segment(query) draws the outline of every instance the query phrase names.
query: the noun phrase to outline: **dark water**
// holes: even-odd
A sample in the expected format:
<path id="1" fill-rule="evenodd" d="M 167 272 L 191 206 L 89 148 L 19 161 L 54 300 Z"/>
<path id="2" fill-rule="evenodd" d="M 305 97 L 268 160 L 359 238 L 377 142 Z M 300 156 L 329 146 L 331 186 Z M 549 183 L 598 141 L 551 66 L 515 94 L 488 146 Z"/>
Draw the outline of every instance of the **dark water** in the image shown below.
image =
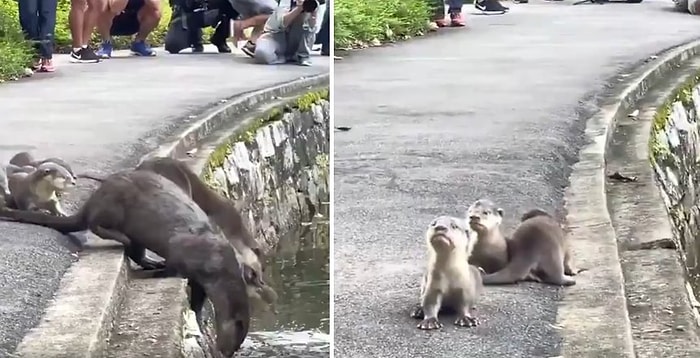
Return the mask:
<path id="1" fill-rule="evenodd" d="M 275 289 L 279 296 L 276 306 L 277 314 L 273 312 L 256 307 L 250 333 L 243 346 L 240 355 L 247 357 L 330 357 L 329 317 L 330 305 L 329 278 L 329 230 L 327 218 L 318 217 L 311 223 L 306 223 L 297 231 L 282 239 L 279 244 L 276 257 L 266 265 L 266 281 Z"/>

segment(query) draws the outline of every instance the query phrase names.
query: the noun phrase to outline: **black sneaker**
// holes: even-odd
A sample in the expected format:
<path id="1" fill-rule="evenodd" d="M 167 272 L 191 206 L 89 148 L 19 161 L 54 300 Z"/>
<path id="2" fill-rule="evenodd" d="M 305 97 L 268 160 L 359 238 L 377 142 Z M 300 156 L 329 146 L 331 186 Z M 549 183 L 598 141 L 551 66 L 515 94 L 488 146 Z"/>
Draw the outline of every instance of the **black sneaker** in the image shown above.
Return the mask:
<path id="1" fill-rule="evenodd" d="M 201 53 L 204 51 L 204 47 L 203 44 L 199 43 L 200 44 L 196 44 L 192 45 L 192 52 L 195 53 Z"/>
<path id="2" fill-rule="evenodd" d="M 220 38 L 215 36 L 211 36 L 210 39 L 210 43 L 216 46 L 219 53 L 231 53 L 232 51 L 231 49 L 226 42 L 226 38 Z"/>
<path id="3" fill-rule="evenodd" d="M 74 63 L 96 63 L 100 62 L 100 57 L 89 47 L 85 47 L 87 48 L 82 48 L 77 51 L 73 50 L 71 51 L 71 55 L 70 61 Z"/>
<path id="4" fill-rule="evenodd" d="M 497 0 L 483 0 L 479 1 L 475 1 L 474 4 L 475 8 L 481 11 L 486 12 L 492 12 L 503 13 L 508 12 L 509 8 L 504 6 Z"/>

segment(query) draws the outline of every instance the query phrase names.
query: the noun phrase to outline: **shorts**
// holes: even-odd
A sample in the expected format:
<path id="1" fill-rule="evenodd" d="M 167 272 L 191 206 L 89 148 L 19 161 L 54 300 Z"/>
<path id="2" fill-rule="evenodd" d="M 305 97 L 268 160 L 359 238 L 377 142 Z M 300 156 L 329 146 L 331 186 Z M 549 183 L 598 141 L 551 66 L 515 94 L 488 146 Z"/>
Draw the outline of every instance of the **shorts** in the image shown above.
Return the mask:
<path id="1" fill-rule="evenodd" d="M 234 10 L 239 13 L 242 19 L 247 19 L 259 15 L 267 15 L 272 14 L 275 9 L 278 5 L 277 0 L 229 0 Z"/>
<path id="2" fill-rule="evenodd" d="M 145 4 L 145 0 L 129 0 L 123 12 L 114 18 L 110 32 L 110 36 L 130 36 L 138 33 L 140 26 L 138 18 L 138 12 L 142 9 Z"/>

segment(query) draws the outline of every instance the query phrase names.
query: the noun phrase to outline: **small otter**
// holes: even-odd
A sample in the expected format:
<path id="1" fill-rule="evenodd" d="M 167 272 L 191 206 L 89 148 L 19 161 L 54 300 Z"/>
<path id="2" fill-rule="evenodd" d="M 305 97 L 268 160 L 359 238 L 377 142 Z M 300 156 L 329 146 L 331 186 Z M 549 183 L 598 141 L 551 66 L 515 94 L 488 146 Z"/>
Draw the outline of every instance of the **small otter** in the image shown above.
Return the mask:
<path id="1" fill-rule="evenodd" d="M 508 242 L 511 261 L 502 269 L 494 273 L 484 274 L 483 279 L 484 284 L 504 284 L 515 283 L 534 277 L 538 281 L 555 285 L 570 286 L 576 283 L 572 276 L 574 270 L 571 266 L 571 256 L 568 251 L 565 234 L 561 226 L 551 215 L 540 209 L 534 209 L 524 214 L 520 219 L 524 219 L 517 228 Z"/>
<path id="2" fill-rule="evenodd" d="M 481 268 L 487 273 L 493 273 L 505 267 L 509 261 L 508 248 L 507 240 L 501 231 L 500 226 L 503 220 L 504 210 L 488 199 L 479 199 L 470 205 L 466 211 L 466 215 L 470 229 L 476 233 L 476 239 L 473 243 L 472 255 L 470 256 L 469 263 Z"/>
<path id="3" fill-rule="evenodd" d="M 53 215 L 65 216 L 66 214 L 62 209 L 58 198 L 56 194 L 59 191 L 63 191 L 76 185 L 75 178 L 62 166 L 51 162 L 47 162 L 40 165 L 31 172 L 24 171 L 20 168 L 9 176 L 8 181 L 13 207 L 22 210 L 43 210 L 47 211 Z"/>
<path id="4" fill-rule="evenodd" d="M 35 160 L 33 156 L 28 152 L 19 152 L 12 157 L 9 162 L 12 165 L 19 167 L 23 167 L 30 166 L 36 168 L 40 165 L 49 162 L 51 162 L 59 165 L 66 169 L 74 178 L 76 178 L 75 173 L 67 162 L 60 158 L 54 157 L 48 158 L 41 160 Z"/>
<path id="5" fill-rule="evenodd" d="M 425 234 L 429 258 L 427 270 L 423 278 L 421 289 L 421 306 L 424 317 L 417 327 L 423 330 L 439 329 L 443 326 L 438 319 L 438 313 L 442 307 L 448 307 L 457 312 L 458 316 L 453 324 L 463 327 L 476 327 L 479 323 L 472 312 L 482 290 L 481 274 L 475 266 L 466 264 L 470 254 L 470 237 L 465 223 L 460 219 L 447 216 L 441 216 L 432 221 Z"/>
<path id="6" fill-rule="evenodd" d="M 131 170 L 116 173 L 106 177 L 76 214 L 65 217 L 58 217 L 36 212 L 7 209 L 0 209 L 0 216 L 15 221 L 45 226 L 59 231 L 65 234 L 89 229 L 103 239 L 117 241 L 123 244 L 128 256 L 145 269 L 155 269 L 164 268 L 188 279 L 192 292 L 191 308 L 200 318 L 205 296 L 209 298 L 214 306 L 217 337 L 217 349 L 228 358 L 237 351 L 247 335 L 250 322 L 249 298 L 246 294 L 246 286 L 236 252 L 218 228 L 210 224 L 209 218 L 197 204 L 173 182 L 155 173 L 144 170 Z M 165 264 L 153 261 L 145 256 L 146 248 L 165 258 Z"/>

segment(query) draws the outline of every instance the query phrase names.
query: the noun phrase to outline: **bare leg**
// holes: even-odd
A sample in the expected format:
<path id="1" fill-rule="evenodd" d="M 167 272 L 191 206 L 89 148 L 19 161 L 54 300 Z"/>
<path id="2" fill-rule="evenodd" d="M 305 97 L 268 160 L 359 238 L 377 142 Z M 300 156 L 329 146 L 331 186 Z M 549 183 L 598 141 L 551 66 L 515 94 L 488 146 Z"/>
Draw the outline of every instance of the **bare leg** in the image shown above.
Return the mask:
<path id="1" fill-rule="evenodd" d="M 72 0 L 69 15 L 69 24 L 72 40 L 72 44 L 73 48 L 79 48 L 82 46 L 83 40 L 84 19 L 86 10 L 88 5 L 86 0 Z"/>
<path id="2" fill-rule="evenodd" d="M 139 11 L 138 16 L 140 26 L 139 31 L 134 38 L 138 41 L 145 41 L 150 34 L 158 25 L 161 19 L 160 1 L 147 0 L 143 8 Z"/>
<path id="3" fill-rule="evenodd" d="M 92 34 L 96 27 L 98 20 L 100 16 L 108 11 L 107 6 L 107 0 L 87 0 L 88 5 L 87 9 L 84 13 L 82 35 L 82 43 L 79 45 L 82 47 L 88 46 L 91 40 Z"/>

